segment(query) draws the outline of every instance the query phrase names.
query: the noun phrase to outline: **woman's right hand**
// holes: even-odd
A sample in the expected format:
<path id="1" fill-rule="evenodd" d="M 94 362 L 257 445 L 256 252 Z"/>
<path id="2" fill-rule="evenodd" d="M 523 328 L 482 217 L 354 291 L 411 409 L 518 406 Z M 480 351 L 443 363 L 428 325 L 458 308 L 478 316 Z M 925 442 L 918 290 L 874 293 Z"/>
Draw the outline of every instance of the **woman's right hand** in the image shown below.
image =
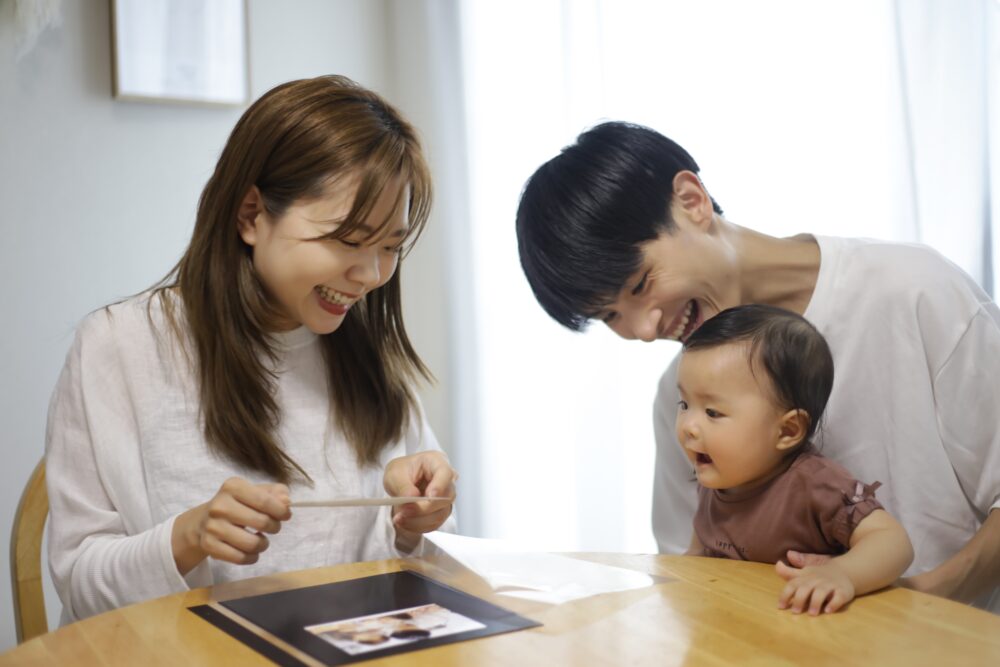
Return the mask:
<path id="1" fill-rule="evenodd" d="M 284 484 L 253 484 L 241 478 L 234 477 L 225 481 L 212 499 L 179 515 L 174 522 L 171 539 L 173 555 L 179 572 L 183 577 L 207 557 L 237 564 L 250 564 L 256 562 L 269 543 L 265 533 L 274 534 L 280 530 L 281 522 L 291 518 L 289 490 Z"/>

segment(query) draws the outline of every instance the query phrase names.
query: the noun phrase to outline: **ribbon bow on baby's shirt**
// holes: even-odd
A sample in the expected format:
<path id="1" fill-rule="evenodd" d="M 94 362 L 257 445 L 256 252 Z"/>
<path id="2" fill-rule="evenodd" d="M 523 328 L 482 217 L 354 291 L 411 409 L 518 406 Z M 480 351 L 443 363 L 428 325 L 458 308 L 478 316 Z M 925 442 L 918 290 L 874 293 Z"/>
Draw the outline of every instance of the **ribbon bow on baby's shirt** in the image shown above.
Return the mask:
<path id="1" fill-rule="evenodd" d="M 866 485 L 857 480 L 853 496 L 848 496 L 847 493 L 843 493 L 845 505 L 853 505 L 874 497 L 875 490 L 881 486 L 881 482 L 877 481 L 870 485 Z"/>
<path id="2" fill-rule="evenodd" d="M 869 485 L 856 481 L 854 491 L 852 495 L 842 491 L 842 499 L 846 509 L 846 519 L 851 532 L 866 516 L 876 509 L 881 509 L 882 505 L 875 497 L 875 492 L 882 484 L 877 481 Z M 860 516 L 856 516 L 861 508 Z M 862 503 L 866 505 L 859 508 Z"/>

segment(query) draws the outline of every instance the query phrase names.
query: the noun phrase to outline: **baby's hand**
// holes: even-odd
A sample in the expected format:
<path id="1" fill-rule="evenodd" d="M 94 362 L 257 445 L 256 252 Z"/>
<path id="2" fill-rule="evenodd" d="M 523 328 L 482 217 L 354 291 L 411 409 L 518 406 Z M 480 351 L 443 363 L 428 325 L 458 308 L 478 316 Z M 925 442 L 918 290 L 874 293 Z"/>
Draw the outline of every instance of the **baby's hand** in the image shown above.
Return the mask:
<path id="1" fill-rule="evenodd" d="M 788 582 L 779 597 L 778 609 L 790 609 L 795 613 L 800 613 L 808 609 L 808 614 L 815 615 L 836 612 L 853 598 L 855 594 L 854 586 L 847 574 L 833 562 L 801 568 L 792 567 L 780 561 L 775 564 L 776 573 Z"/>

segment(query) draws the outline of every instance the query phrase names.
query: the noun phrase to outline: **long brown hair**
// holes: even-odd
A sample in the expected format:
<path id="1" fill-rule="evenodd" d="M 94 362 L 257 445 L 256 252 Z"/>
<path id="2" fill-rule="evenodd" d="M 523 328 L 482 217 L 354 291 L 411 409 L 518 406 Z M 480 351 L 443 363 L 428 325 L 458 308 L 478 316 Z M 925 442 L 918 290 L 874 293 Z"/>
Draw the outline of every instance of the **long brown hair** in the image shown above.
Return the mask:
<path id="1" fill-rule="evenodd" d="M 253 269 L 251 248 L 238 235 L 237 212 L 250 187 L 257 186 L 271 219 L 277 219 L 295 202 L 320 197 L 331 181 L 352 174 L 360 182 L 350 213 L 334 234 L 346 238 L 364 222 L 384 188 L 400 176 L 409 185 L 407 246 L 417 239 L 428 217 L 432 194 L 430 177 L 415 130 L 383 98 L 342 76 L 324 76 L 281 84 L 258 99 L 239 119 L 201 196 L 192 241 L 179 263 L 156 290 L 175 331 L 182 333 L 168 290 L 179 292 L 194 354 L 192 361 L 199 383 L 204 433 L 210 447 L 231 460 L 288 483 L 296 471 L 309 480 L 308 474 L 284 451 L 275 434 L 281 415 L 274 397 L 276 377 L 264 362 L 276 356 L 270 334 L 280 314 Z M 409 342 L 402 319 L 399 267 L 389 281 L 353 306 L 336 332 L 320 337 L 328 374 L 333 420 L 351 442 L 360 463 L 374 463 L 385 446 L 401 437 L 416 406 L 410 383 L 419 376 L 429 380 L 431 376 Z"/>

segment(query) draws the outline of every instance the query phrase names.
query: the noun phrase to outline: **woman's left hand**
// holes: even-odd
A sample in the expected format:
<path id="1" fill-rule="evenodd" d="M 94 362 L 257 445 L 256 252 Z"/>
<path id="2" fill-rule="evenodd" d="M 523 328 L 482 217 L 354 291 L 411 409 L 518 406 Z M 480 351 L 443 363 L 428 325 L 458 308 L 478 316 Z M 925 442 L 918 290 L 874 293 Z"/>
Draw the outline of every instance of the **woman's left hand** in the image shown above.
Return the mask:
<path id="1" fill-rule="evenodd" d="M 397 547 L 404 551 L 410 551 L 415 548 L 421 534 L 433 531 L 439 528 L 451 514 L 455 495 L 455 482 L 458 478 L 458 473 L 451 466 L 446 456 L 440 451 L 427 451 L 394 459 L 387 464 L 384 475 L 384 489 L 392 496 L 414 496 L 443 497 L 449 500 L 423 501 L 396 506 L 393 511 L 393 520 L 397 533 Z"/>

